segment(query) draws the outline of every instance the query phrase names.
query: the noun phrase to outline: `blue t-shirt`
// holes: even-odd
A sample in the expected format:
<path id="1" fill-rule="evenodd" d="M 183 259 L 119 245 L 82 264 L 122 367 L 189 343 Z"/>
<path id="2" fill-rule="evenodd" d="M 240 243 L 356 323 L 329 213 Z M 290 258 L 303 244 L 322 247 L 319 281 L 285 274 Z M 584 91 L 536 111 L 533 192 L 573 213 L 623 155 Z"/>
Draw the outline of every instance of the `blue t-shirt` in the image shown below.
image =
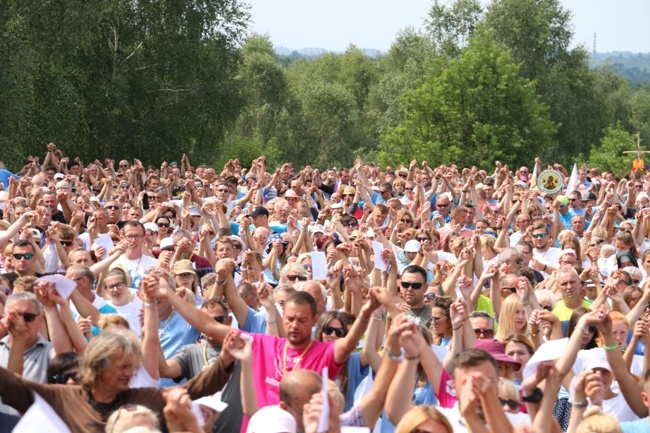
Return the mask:
<path id="1" fill-rule="evenodd" d="M 158 329 L 160 342 L 164 355 L 165 359 L 169 359 L 181 348 L 186 345 L 196 343 L 200 335 L 199 331 L 188 323 L 178 312 L 172 311 L 171 316 L 165 319 L 160 320 L 159 328 Z M 159 388 L 174 386 L 184 382 L 176 382 L 172 379 L 160 379 Z"/>
<path id="2" fill-rule="evenodd" d="M 249 333 L 266 334 L 266 320 L 267 316 L 266 311 L 257 312 L 251 308 L 247 307 L 248 310 L 243 328 L 240 324 L 240 328 L 244 331 Z"/>
<path id="3" fill-rule="evenodd" d="M 354 395 L 357 388 L 361 382 L 370 372 L 370 365 L 362 366 L 361 363 L 361 352 L 353 352 L 349 357 L 347 362 L 348 384 L 345 406 L 342 412 L 346 412 L 352 409 L 354 401 Z"/>
<path id="4" fill-rule="evenodd" d="M 0 180 L 3 184 L 5 189 L 9 189 L 9 178 L 13 177 L 14 179 L 19 180 L 19 177 L 11 172 L 5 169 L 0 169 Z"/>
<path id="5" fill-rule="evenodd" d="M 640 419 L 632 421 L 624 422 L 620 423 L 621 430 L 625 433 L 645 433 L 650 432 L 650 425 L 648 420 L 648 416 Z"/>

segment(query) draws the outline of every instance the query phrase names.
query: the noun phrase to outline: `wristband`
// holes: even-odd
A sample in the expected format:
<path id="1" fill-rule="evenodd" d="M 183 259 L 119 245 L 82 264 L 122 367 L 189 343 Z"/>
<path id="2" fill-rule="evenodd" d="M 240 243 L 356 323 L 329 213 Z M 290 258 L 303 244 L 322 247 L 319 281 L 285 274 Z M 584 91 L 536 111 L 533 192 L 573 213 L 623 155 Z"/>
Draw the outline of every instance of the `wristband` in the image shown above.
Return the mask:
<path id="1" fill-rule="evenodd" d="M 618 343 L 615 344 L 611 346 L 608 346 L 604 344 L 603 344 L 602 348 L 606 351 L 613 351 L 618 349 L 619 347 Z"/>
<path id="2" fill-rule="evenodd" d="M 524 402 L 531 403 L 538 403 L 542 400 L 543 396 L 542 390 L 538 387 L 533 390 L 533 392 L 528 396 L 524 395 L 522 398 Z"/>
<path id="3" fill-rule="evenodd" d="M 367 322 L 371 319 L 370 318 L 364 317 L 360 315 L 357 319 L 358 319 L 363 322 Z"/>
<path id="4" fill-rule="evenodd" d="M 225 285 L 226 281 L 226 279 L 221 280 L 223 281 L 217 281 L 216 284 L 219 285 Z"/>
<path id="5" fill-rule="evenodd" d="M 269 321 L 271 320 L 266 320 L 266 323 L 269 324 L 273 324 L 277 323 L 277 320 Z"/>
<path id="6" fill-rule="evenodd" d="M 405 358 L 405 352 L 403 348 L 400 349 L 400 353 L 399 355 L 395 355 L 389 350 L 387 350 L 387 353 L 390 359 L 394 361 L 399 362 L 403 361 Z"/>
<path id="7" fill-rule="evenodd" d="M 457 327 L 451 329 L 455 331 L 456 331 L 460 329 L 460 327 L 461 329 L 463 325 L 462 323 Z"/>
<path id="8" fill-rule="evenodd" d="M 570 403 L 573 405 L 571 406 L 580 409 L 584 409 L 588 407 L 589 406 L 589 402 L 588 401 L 580 402 L 576 402 L 574 401 Z"/>
<path id="9" fill-rule="evenodd" d="M 405 359 L 408 361 L 419 360 L 421 356 L 421 354 L 416 354 L 418 355 L 410 356 L 405 356 Z"/>

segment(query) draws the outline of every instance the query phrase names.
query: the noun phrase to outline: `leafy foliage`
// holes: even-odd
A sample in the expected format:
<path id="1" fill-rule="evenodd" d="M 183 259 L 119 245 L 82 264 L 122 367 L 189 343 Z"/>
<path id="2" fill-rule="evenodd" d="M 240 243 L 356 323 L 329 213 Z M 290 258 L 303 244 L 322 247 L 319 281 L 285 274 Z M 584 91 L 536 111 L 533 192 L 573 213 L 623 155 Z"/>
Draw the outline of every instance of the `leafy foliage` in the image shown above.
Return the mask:
<path id="1" fill-rule="evenodd" d="M 636 138 L 626 131 L 622 129 L 621 124 L 608 126 L 603 132 L 604 134 L 600 144 L 591 149 L 588 162 L 604 171 L 611 171 L 620 176 L 632 168 L 633 154 L 624 154 L 621 152 L 636 150 Z"/>

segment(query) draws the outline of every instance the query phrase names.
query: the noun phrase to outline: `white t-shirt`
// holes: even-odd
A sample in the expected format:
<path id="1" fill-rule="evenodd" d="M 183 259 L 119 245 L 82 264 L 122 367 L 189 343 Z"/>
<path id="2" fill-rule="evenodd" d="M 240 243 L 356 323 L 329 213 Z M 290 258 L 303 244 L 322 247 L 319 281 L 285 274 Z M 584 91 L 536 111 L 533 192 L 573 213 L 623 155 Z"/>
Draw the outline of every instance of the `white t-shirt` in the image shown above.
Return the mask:
<path id="1" fill-rule="evenodd" d="M 127 319 L 129 323 L 131 329 L 140 339 L 141 335 L 141 327 L 139 315 L 142 307 L 142 301 L 136 295 L 133 301 L 121 306 L 116 305 L 109 301 L 108 304 L 115 308 L 119 312 L 117 313 L 121 315 Z"/>
<path id="2" fill-rule="evenodd" d="M 129 288 L 138 290 L 140 282 L 145 273 L 149 268 L 157 265 L 158 261 L 154 257 L 143 255 L 138 259 L 132 260 L 127 259 L 126 256 L 122 255 L 116 261 L 111 264 L 110 269 L 119 267 L 126 272 L 130 283 Z"/>
<path id="3" fill-rule="evenodd" d="M 540 252 L 536 249 L 533 250 L 533 258 L 545 265 L 555 268 L 559 268 L 559 258 L 561 254 L 562 250 L 558 248 L 550 247 L 544 252 Z M 545 272 L 539 271 L 545 278 L 549 275 Z"/>

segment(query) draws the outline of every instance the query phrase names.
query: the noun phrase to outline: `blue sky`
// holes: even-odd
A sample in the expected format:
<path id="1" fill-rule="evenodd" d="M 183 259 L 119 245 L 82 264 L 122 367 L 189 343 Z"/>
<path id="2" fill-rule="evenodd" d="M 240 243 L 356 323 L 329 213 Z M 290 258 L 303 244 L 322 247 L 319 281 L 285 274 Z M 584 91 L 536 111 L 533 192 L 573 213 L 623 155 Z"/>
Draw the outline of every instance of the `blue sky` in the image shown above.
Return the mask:
<path id="1" fill-rule="evenodd" d="M 283 46 L 294 49 L 309 48 L 323 48 L 333 51 L 343 51 L 351 43 L 361 48 L 374 48 L 387 51 L 399 30 L 409 26 L 421 28 L 431 4 L 432 0 L 329 0 L 325 1 L 303 0 L 244 0 L 252 6 L 252 31 L 269 35 L 276 46 Z M 591 52 L 593 41 L 593 34 L 597 32 L 597 52 L 617 51 L 650 52 L 650 26 L 647 22 L 650 17 L 650 0 L 561 0 L 562 4 L 573 12 L 574 34 L 574 44 L 584 44 Z"/>

